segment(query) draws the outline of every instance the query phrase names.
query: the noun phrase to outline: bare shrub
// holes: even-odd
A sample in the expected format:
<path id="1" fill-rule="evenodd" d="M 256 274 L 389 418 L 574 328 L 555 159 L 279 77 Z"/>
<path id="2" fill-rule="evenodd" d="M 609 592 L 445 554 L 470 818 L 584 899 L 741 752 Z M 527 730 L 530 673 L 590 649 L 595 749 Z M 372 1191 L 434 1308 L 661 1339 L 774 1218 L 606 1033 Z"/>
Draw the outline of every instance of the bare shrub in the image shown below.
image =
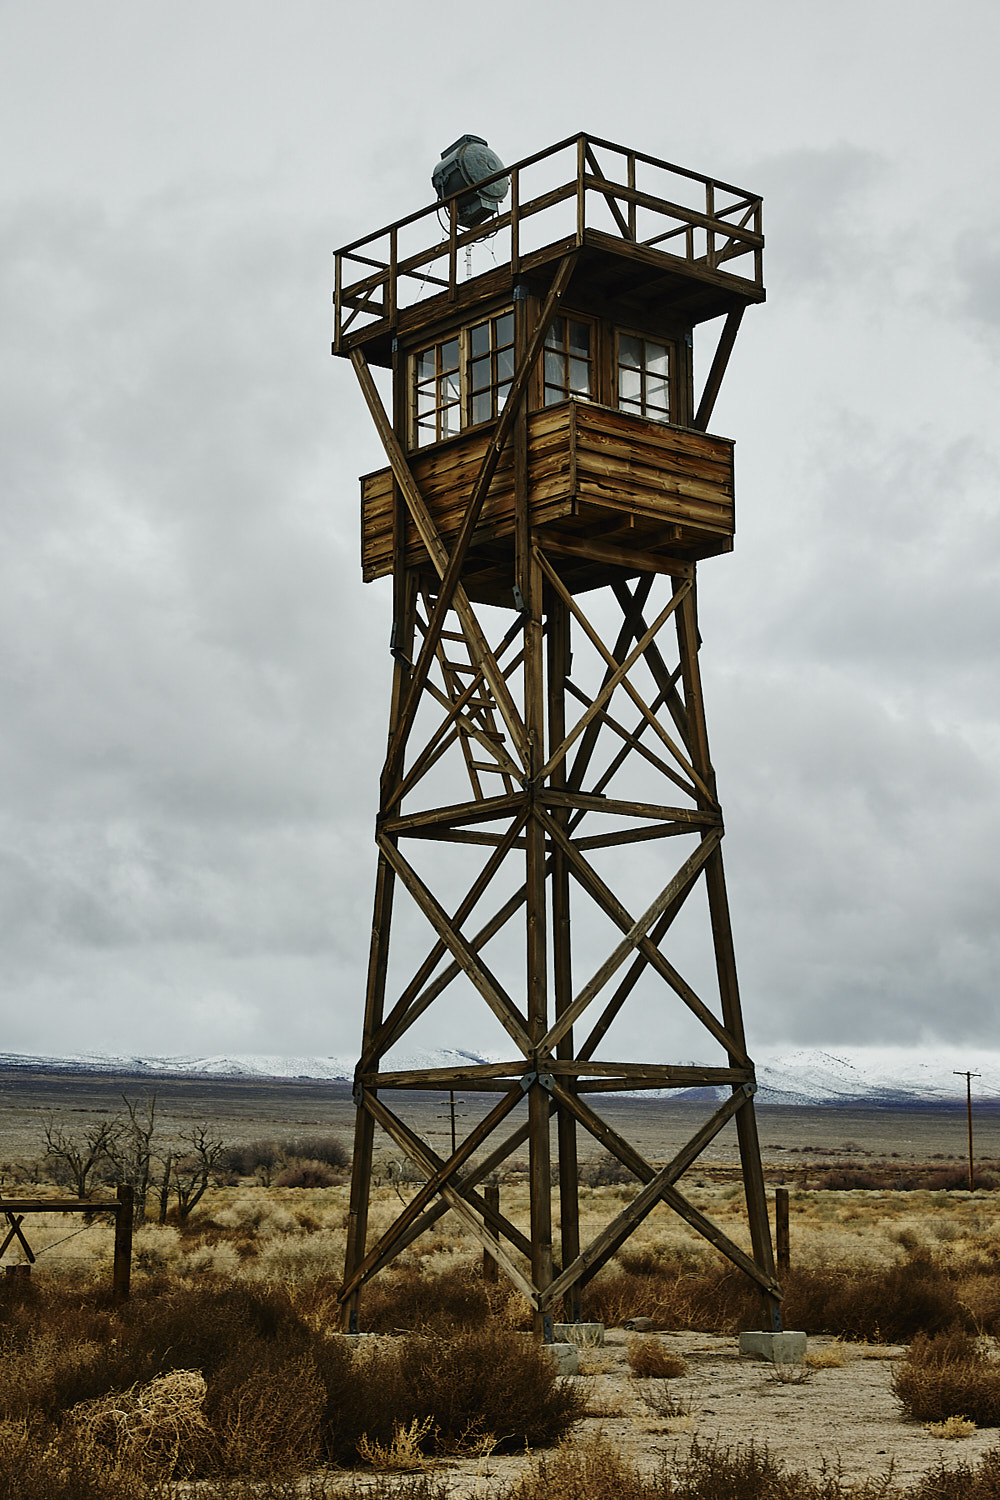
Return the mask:
<path id="1" fill-rule="evenodd" d="M 652 1500 L 653 1490 L 624 1458 L 609 1438 L 599 1434 L 583 1442 L 563 1445 L 554 1454 L 538 1459 L 529 1471 L 517 1481 L 506 1494 L 505 1500 L 550 1500 L 554 1495 L 570 1500 L 644 1500 Z"/>
<path id="2" fill-rule="evenodd" d="M 206 1453 L 214 1447 L 213 1435 L 202 1409 L 207 1384 L 198 1370 L 175 1370 L 146 1384 L 123 1392 L 114 1392 L 72 1408 L 67 1420 L 89 1444 L 105 1449 L 110 1459 L 147 1478 L 185 1477 L 205 1469 Z"/>
<path id="3" fill-rule="evenodd" d="M 892 1388 L 909 1418 L 925 1422 L 942 1422 L 951 1417 L 963 1417 L 981 1427 L 1000 1427 L 1000 1363 L 988 1356 L 980 1344 L 966 1333 L 958 1331 L 934 1336 L 919 1335 L 893 1373 Z"/>
<path id="4" fill-rule="evenodd" d="M 254 1475 L 296 1471 L 319 1458 L 322 1419 L 326 1404 L 326 1392 L 314 1359 L 308 1352 L 289 1358 L 280 1350 L 257 1344 L 244 1351 L 239 1349 L 214 1377 L 205 1408 L 217 1438 L 219 1463 L 223 1473 Z"/>
<path id="5" fill-rule="evenodd" d="M 366 1328 L 373 1332 L 407 1332 L 432 1331 L 440 1335 L 479 1326 L 492 1315 L 494 1298 L 498 1304 L 504 1289 L 486 1284 L 472 1268 L 462 1267 L 436 1274 L 427 1274 L 413 1267 L 404 1266 L 379 1276 L 365 1292 L 364 1319 Z"/>
<path id="6" fill-rule="evenodd" d="M 433 1419 L 438 1429 L 438 1443 L 442 1448 L 465 1447 L 485 1437 L 495 1438 L 499 1452 L 544 1446 L 557 1442 L 583 1414 L 583 1399 L 570 1383 L 559 1379 L 549 1353 L 529 1337 L 487 1324 L 447 1339 L 408 1340 L 400 1354 L 401 1371 L 411 1393 L 414 1415 Z"/>
<path id="7" fill-rule="evenodd" d="M 281 1188 L 326 1188 L 338 1185 L 343 1182 L 343 1174 L 335 1170 L 323 1161 L 294 1159 L 274 1178 L 274 1186 Z"/>
<path id="8" fill-rule="evenodd" d="M 320 1162 L 330 1167 L 342 1172 L 350 1167 L 351 1158 L 349 1150 L 339 1138 L 328 1135 L 295 1137 L 286 1148 L 287 1155 Z"/>
<path id="9" fill-rule="evenodd" d="M 658 1339 L 645 1337 L 630 1337 L 627 1341 L 627 1360 L 633 1375 L 640 1378 L 655 1379 L 669 1379 L 684 1375 L 688 1370 L 684 1360 L 666 1350 Z"/>

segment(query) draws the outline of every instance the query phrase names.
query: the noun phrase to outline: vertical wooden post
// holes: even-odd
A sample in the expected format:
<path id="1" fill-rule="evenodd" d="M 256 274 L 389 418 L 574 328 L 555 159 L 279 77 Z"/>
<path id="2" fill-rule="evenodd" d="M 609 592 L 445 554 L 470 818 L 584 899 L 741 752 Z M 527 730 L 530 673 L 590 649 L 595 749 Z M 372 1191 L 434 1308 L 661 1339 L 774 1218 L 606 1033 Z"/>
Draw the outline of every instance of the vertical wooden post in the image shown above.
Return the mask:
<path id="1" fill-rule="evenodd" d="M 483 1280 L 490 1283 L 498 1283 L 498 1264 L 496 1260 L 490 1253 L 488 1249 L 484 1249 L 483 1254 L 482 1270 Z M 487 1207 L 499 1212 L 500 1193 L 497 1185 L 486 1185 L 483 1191 L 484 1199 Z"/>
<path id="2" fill-rule="evenodd" d="M 775 1220 L 777 1259 L 777 1267 L 780 1272 L 787 1272 L 790 1268 L 789 1211 L 789 1193 L 786 1188 L 778 1187 L 775 1193 Z"/>
<path id="3" fill-rule="evenodd" d="M 112 1296 L 114 1306 L 118 1307 L 128 1300 L 130 1291 L 131 1261 L 133 1232 L 134 1190 L 131 1185 L 122 1183 L 117 1185 L 118 1208 L 115 1215 L 115 1231 Z"/>
<path id="4" fill-rule="evenodd" d="M 695 587 L 690 589 L 675 612 L 679 653 L 687 715 L 687 746 L 693 765 L 705 785 L 715 793 L 715 779 L 710 757 L 698 658 L 699 641 Z M 736 1044 L 745 1050 L 745 1040 L 721 847 L 717 847 L 707 860 L 704 869 L 718 979 L 723 1022 Z M 775 1266 L 753 1099 L 748 1099 L 735 1116 L 754 1262 L 771 1277 L 775 1277 Z M 778 1332 L 781 1328 L 780 1301 L 766 1292 L 763 1296 L 765 1319 Z"/>
<path id="5" fill-rule="evenodd" d="M 551 888 L 554 1012 L 557 1019 L 572 1001 L 570 877 L 564 853 L 556 848 L 551 853 Z M 561 1264 L 564 1268 L 575 1261 L 580 1253 L 577 1123 L 572 1112 L 560 1107 L 557 1118 L 559 1175 Z M 563 602 L 553 595 L 548 601 L 548 702 L 550 746 L 561 744 L 566 732 L 565 684 L 570 672 L 570 613 Z M 578 1321 L 580 1308 L 578 1284 L 564 1293 L 564 1317 L 569 1321 Z M 576 1055 L 572 1029 L 557 1043 L 557 1058 L 571 1060 Z M 566 763 L 564 759 L 550 776 L 552 788 L 566 788 Z M 569 809 L 556 809 L 552 816 L 565 829 L 569 821 Z M 562 1083 L 569 1092 L 576 1091 L 576 1080 L 567 1076 Z"/>
<path id="6" fill-rule="evenodd" d="M 971 1087 L 971 1078 L 981 1076 L 980 1074 L 967 1070 L 953 1070 L 956 1076 L 965 1076 L 967 1085 L 967 1126 L 968 1148 L 968 1170 L 969 1190 L 974 1191 L 975 1184 L 973 1152 L 973 1133 Z"/>

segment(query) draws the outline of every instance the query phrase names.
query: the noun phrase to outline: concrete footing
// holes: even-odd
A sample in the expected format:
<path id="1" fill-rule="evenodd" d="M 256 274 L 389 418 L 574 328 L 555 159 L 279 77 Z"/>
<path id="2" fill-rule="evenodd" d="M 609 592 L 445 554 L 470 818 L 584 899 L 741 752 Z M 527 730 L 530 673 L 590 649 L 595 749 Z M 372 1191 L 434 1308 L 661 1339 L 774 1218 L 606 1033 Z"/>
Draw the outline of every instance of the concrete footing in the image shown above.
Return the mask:
<path id="1" fill-rule="evenodd" d="M 806 1353 L 807 1336 L 804 1332 L 794 1331 L 783 1332 L 745 1331 L 739 1334 L 739 1349 L 741 1354 L 751 1354 L 777 1365 L 789 1365 L 801 1363 Z"/>
<path id="2" fill-rule="evenodd" d="M 552 1359 L 560 1376 L 568 1376 L 578 1374 L 579 1362 L 578 1348 L 576 1344 L 565 1342 L 554 1342 L 541 1345 L 548 1353 Z"/>
<path id="3" fill-rule="evenodd" d="M 553 1340 L 572 1344 L 578 1347 L 599 1347 L 605 1344 L 605 1324 L 598 1322 L 578 1322 L 574 1323 L 553 1323 Z"/>

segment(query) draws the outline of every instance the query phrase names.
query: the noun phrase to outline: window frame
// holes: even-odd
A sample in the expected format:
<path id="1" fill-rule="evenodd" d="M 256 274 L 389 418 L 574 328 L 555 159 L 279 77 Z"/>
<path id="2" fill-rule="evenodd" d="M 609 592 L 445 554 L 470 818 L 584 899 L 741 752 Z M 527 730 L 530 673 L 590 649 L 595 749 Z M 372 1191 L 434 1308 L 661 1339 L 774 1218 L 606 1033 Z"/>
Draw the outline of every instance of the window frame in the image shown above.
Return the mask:
<path id="1" fill-rule="evenodd" d="M 567 400 L 580 400 L 596 404 L 600 401 L 601 369 L 600 355 L 603 324 L 597 318 L 566 308 L 556 313 L 547 332 L 539 360 L 538 377 L 539 410 L 558 405 Z M 589 389 L 586 394 L 573 389 L 570 383 L 570 363 L 584 359 L 589 367 Z M 589 349 L 586 356 L 574 355 L 568 327 L 572 322 L 589 329 Z M 549 355 L 559 355 L 564 363 L 565 385 L 549 381 Z M 563 344 L 558 349 L 548 343 L 553 325 L 562 322 L 566 328 Z M 560 391 L 559 397 L 550 401 L 546 398 L 549 390 Z"/>
<path id="2" fill-rule="evenodd" d="M 409 450 L 420 452 L 497 420 L 510 390 L 515 370 L 514 307 L 509 304 L 408 353 L 407 432 Z M 443 400 L 439 383 L 457 374 L 457 400 Z M 489 360 L 489 384 L 474 387 L 474 366 Z M 458 349 L 458 365 L 442 367 L 441 351 L 454 342 Z M 442 431 L 441 414 L 458 409 L 458 427 L 454 430 Z M 420 377 L 421 362 L 433 352 L 435 368 L 433 375 Z M 486 349 L 474 351 L 474 335 L 485 327 L 488 331 Z M 489 413 L 474 418 L 476 403 L 488 397 Z M 427 389 L 433 390 L 434 403 L 421 409 L 420 394 Z M 424 436 L 429 422 L 429 417 L 434 419 L 434 434 Z M 508 319 L 508 328 L 499 327 Z"/>
<path id="3" fill-rule="evenodd" d="M 677 425 L 678 403 L 677 377 L 678 373 L 678 342 L 661 334 L 654 336 L 644 331 L 615 325 L 612 358 L 612 394 L 614 407 L 624 414 L 656 422 L 662 425 Z M 667 362 L 666 385 L 667 406 L 665 410 L 658 405 L 650 408 L 647 398 L 647 380 L 651 378 L 645 349 L 648 344 L 655 344 L 664 350 Z M 636 366 L 631 364 L 623 365 L 621 355 L 621 338 L 637 340 L 643 347 L 643 364 Z M 623 369 L 635 370 L 640 378 L 639 400 L 621 395 L 621 375 Z"/>

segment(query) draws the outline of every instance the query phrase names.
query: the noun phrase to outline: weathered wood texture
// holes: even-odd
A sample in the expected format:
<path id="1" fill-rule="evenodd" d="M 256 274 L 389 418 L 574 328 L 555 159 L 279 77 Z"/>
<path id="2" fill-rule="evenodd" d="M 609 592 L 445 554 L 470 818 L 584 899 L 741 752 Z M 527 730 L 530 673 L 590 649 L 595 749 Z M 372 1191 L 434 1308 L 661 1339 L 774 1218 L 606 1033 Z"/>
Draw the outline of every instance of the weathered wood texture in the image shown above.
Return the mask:
<path id="1" fill-rule="evenodd" d="M 733 443 L 730 439 L 670 426 L 594 404 L 570 400 L 528 416 L 528 468 L 531 525 L 556 541 L 592 543 L 596 526 L 602 542 L 611 538 L 631 553 L 693 560 L 730 551 L 735 528 Z M 412 456 L 410 465 L 431 515 L 447 546 L 457 534 L 490 437 L 490 429 L 477 430 Z M 477 570 L 494 580 L 513 567 L 515 516 L 512 451 L 502 456 L 471 543 L 471 554 L 488 549 Z M 392 572 L 393 472 L 387 468 L 362 478 L 362 567 L 366 583 Z M 406 566 L 430 571 L 431 561 L 411 520 L 406 533 Z"/>

